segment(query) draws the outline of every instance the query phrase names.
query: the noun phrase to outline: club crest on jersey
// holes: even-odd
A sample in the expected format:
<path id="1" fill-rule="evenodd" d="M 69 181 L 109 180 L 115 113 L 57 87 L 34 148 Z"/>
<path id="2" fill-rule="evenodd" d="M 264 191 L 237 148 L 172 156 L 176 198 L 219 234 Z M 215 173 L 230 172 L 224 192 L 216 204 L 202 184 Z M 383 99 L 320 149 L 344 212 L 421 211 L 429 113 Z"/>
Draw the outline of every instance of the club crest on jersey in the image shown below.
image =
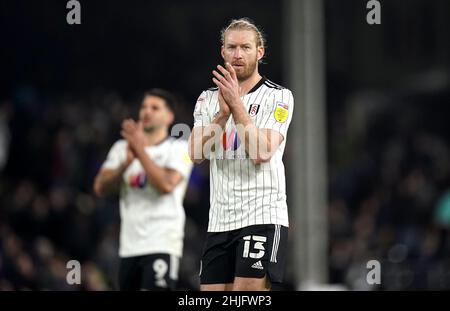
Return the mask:
<path id="1" fill-rule="evenodd" d="M 285 104 L 281 102 L 277 102 L 276 108 L 275 109 L 274 116 L 277 121 L 281 123 L 283 123 L 287 120 L 289 113 L 288 109 L 288 105 Z"/>
<path id="2" fill-rule="evenodd" d="M 130 175 L 128 178 L 128 180 L 130 187 L 135 188 L 144 188 L 147 182 L 147 177 L 145 173 L 141 173 L 134 175 Z"/>
<path id="3" fill-rule="evenodd" d="M 249 108 L 249 111 L 248 112 L 250 117 L 252 117 L 256 116 L 259 110 L 260 105 L 258 104 L 251 104 Z"/>
<path id="4" fill-rule="evenodd" d="M 223 133 L 222 142 L 224 151 L 225 150 L 233 150 L 233 151 L 237 150 L 240 144 L 240 141 L 237 133 L 235 129 L 232 129 L 231 131 Z"/>

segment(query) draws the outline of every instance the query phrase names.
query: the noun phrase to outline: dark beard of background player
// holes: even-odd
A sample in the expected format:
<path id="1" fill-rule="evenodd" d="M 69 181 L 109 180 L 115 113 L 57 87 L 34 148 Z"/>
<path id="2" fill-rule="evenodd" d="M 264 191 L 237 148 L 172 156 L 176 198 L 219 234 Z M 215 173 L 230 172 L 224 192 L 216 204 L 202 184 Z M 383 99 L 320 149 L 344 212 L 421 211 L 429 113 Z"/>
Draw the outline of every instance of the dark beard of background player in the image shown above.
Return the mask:
<path id="1" fill-rule="evenodd" d="M 148 127 L 144 127 L 143 129 L 145 133 L 150 134 L 154 133 L 158 128 L 157 126 L 150 126 Z"/>

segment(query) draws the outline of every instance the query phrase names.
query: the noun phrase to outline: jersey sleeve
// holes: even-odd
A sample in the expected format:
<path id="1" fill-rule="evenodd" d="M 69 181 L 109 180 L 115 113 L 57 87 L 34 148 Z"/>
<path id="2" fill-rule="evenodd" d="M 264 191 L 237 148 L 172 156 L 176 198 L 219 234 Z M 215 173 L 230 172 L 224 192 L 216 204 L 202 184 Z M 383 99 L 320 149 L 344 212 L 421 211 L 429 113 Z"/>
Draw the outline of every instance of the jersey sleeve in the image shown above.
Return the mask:
<path id="1" fill-rule="evenodd" d="M 292 118 L 294 107 L 294 99 L 291 91 L 287 89 L 281 89 L 274 93 L 273 97 L 269 98 L 267 103 L 263 110 L 263 117 L 259 127 L 274 130 L 280 133 L 285 138 Z"/>
<path id="2" fill-rule="evenodd" d="M 193 164 L 188 154 L 188 144 L 185 140 L 177 139 L 172 145 L 170 150 L 170 154 L 164 167 L 175 170 L 181 174 L 185 179 L 189 179 L 190 174 L 193 166 Z"/>
<path id="3" fill-rule="evenodd" d="M 105 169 L 117 169 L 126 159 L 126 151 L 127 145 L 126 141 L 117 141 L 111 148 L 104 163 L 102 164 L 102 168 Z"/>
<path id="4" fill-rule="evenodd" d="M 208 105 L 210 100 L 209 98 L 210 96 L 207 91 L 203 91 L 198 98 L 195 107 L 193 115 L 194 117 L 194 128 L 196 127 L 200 127 L 209 125 L 211 122 L 208 112 Z"/>

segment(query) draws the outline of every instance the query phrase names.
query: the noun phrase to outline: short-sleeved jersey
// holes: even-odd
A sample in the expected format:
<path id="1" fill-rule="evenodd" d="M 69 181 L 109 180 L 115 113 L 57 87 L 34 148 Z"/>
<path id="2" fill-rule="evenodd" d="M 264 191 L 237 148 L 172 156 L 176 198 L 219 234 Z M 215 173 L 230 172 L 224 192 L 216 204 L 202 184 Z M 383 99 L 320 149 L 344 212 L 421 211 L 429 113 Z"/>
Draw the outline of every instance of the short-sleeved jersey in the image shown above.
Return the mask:
<path id="1" fill-rule="evenodd" d="M 165 194 L 158 191 L 148 180 L 144 169 L 138 159 L 134 160 L 124 173 L 120 193 L 120 210 L 121 222 L 119 256 L 126 257 L 145 255 L 155 253 L 167 253 L 180 257 L 182 253 L 184 233 L 185 213 L 183 206 L 183 200 L 192 168 L 192 162 L 189 160 L 187 142 L 182 140 L 169 137 L 159 144 L 151 146 L 145 148 L 146 153 L 158 166 L 175 170 L 181 174 L 183 179 L 172 192 Z M 112 147 L 102 168 L 107 169 L 116 169 L 126 160 L 128 144 L 126 140 L 119 140 Z"/>
<path id="2" fill-rule="evenodd" d="M 288 226 L 288 216 L 284 165 L 282 159 L 285 147 L 289 125 L 291 121 L 294 108 L 294 102 L 292 92 L 262 77 L 257 85 L 247 94 L 241 98 L 250 117 L 256 126 L 261 129 L 270 129 L 280 133 L 285 138 L 270 160 L 265 163 L 255 165 L 247 155 L 236 131 L 236 126 L 232 117 L 226 122 L 225 135 L 221 140 L 221 144 L 210 161 L 210 206 L 208 232 L 230 231 L 252 225 L 267 224 L 276 224 Z M 208 126 L 219 112 L 218 91 L 217 87 L 202 92 L 197 101 L 194 113 L 194 127 Z"/>

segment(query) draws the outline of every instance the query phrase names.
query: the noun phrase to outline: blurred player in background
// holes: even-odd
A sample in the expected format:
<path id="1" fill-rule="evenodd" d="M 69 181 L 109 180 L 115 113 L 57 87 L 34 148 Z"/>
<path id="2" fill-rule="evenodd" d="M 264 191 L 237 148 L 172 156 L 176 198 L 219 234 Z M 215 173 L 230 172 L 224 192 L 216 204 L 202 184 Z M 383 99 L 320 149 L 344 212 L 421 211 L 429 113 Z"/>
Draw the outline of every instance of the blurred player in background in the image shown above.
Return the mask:
<path id="1" fill-rule="evenodd" d="M 154 89 L 144 94 L 139 113 L 139 122 L 129 119 L 123 121 L 121 133 L 123 138 L 113 145 L 95 180 L 94 191 L 99 197 L 120 190 L 120 210 L 121 222 L 119 254 L 121 258 L 119 273 L 119 285 L 121 290 L 164 290 L 175 289 L 180 259 L 182 255 L 184 234 L 185 214 L 182 204 L 193 163 L 189 160 L 187 142 L 170 137 L 168 132 L 170 124 L 174 121 L 174 98 L 168 91 Z"/>
<path id="2" fill-rule="evenodd" d="M 264 56 L 265 42 L 260 30 L 249 19 L 239 19 L 231 22 L 222 32 L 222 43 L 221 54 L 226 64 L 213 71 L 213 82 L 218 86 L 203 92 L 198 99 L 194 113 L 194 128 L 190 138 L 190 156 L 197 164 L 206 158 L 210 158 L 210 185 L 211 191 L 208 234 L 202 258 L 200 279 L 202 290 L 269 290 L 272 283 L 282 282 L 287 242 L 288 218 L 286 197 L 285 173 L 282 158 L 285 147 L 288 128 L 292 118 L 294 103 L 291 91 L 272 82 L 259 74 L 258 64 Z M 211 140 L 220 141 L 209 154 L 207 146 Z M 213 134 L 212 129 L 221 134 L 220 140 Z"/>

